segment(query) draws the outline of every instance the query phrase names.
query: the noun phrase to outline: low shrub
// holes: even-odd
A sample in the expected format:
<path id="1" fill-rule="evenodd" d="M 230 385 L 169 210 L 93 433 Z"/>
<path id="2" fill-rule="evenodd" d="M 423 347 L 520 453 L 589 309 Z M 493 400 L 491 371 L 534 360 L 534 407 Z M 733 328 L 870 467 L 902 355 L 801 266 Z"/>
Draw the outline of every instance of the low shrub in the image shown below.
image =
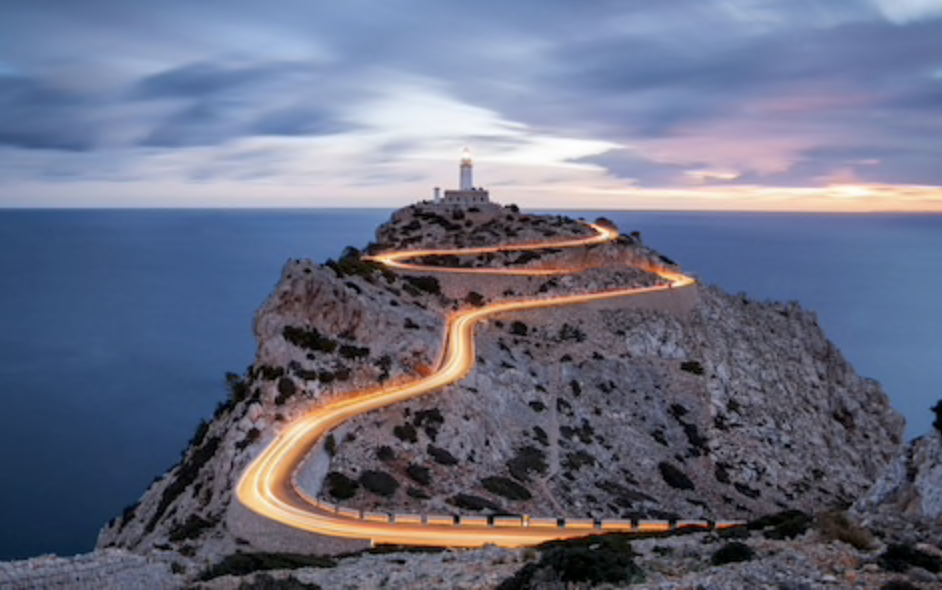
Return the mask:
<path id="1" fill-rule="evenodd" d="M 546 543 L 538 547 L 540 558 L 537 562 L 527 564 L 512 577 L 504 581 L 498 586 L 498 590 L 526 590 L 547 587 L 580 587 L 584 585 L 615 584 L 621 586 L 644 581 L 644 572 L 634 561 L 635 554 L 631 548 L 629 535 L 614 534 Z"/>
<path id="2" fill-rule="evenodd" d="M 404 276 L 403 278 L 407 284 L 420 291 L 423 291 L 432 295 L 441 295 L 441 288 L 439 280 L 432 276 L 421 276 L 417 277 L 413 276 Z"/>
<path id="3" fill-rule="evenodd" d="M 267 574 L 258 574 L 250 581 L 242 581 L 236 590 L 322 590 L 321 586 L 313 583 L 305 583 L 292 576 L 284 578 L 276 578 Z"/>
<path id="4" fill-rule="evenodd" d="M 733 541 L 727 543 L 711 555 L 711 565 L 718 566 L 732 563 L 749 561 L 754 558 L 754 551 L 747 544 L 737 541 Z"/>
<path id="5" fill-rule="evenodd" d="M 485 298 L 480 293 L 473 291 L 469 292 L 465 298 L 465 302 L 475 307 L 482 307 L 485 303 Z"/>
<path id="6" fill-rule="evenodd" d="M 291 326 L 285 326 L 281 332 L 286 341 L 302 349 L 331 353 L 335 351 L 337 347 L 337 342 L 330 338 L 321 335 L 318 330 L 312 327 L 307 329 Z"/>
<path id="7" fill-rule="evenodd" d="M 197 577 L 201 581 L 208 581 L 225 575 L 246 576 L 254 572 L 276 570 L 298 569 L 307 567 L 320 568 L 331 568 L 336 566 L 336 562 L 331 558 L 323 556 L 280 553 L 236 553 L 225 557 L 221 561 L 203 572 Z"/>
<path id="8" fill-rule="evenodd" d="M 658 467 L 661 475 L 664 480 L 670 487 L 681 490 L 691 490 L 695 489 L 695 485 L 684 472 L 672 464 L 667 462 L 659 462 Z"/>
<path id="9" fill-rule="evenodd" d="M 277 405 L 282 405 L 297 392 L 297 388 L 293 380 L 287 377 L 280 377 L 277 383 L 278 394 L 274 400 Z"/>
<path id="10" fill-rule="evenodd" d="M 431 472 L 429 468 L 414 463 L 407 466 L 406 473 L 409 478 L 421 485 L 426 486 L 431 483 Z"/>
<path id="11" fill-rule="evenodd" d="M 532 496 L 528 489 L 520 484 L 509 478 L 498 476 L 492 476 L 481 479 L 481 483 L 485 489 L 494 494 L 510 500 L 529 500 Z"/>
<path id="12" fill-rule="evenodd" d="M 517 336 L 527 336 L 529 330 L 526 324 L 520 321 L 513 321 L 510 327 L 510 333 Z"/>
<path id="13" fill-rule="evenodd" d="M 325 482 L 325 488 L 328 494 L 336 499 L 343 500 L 349 499 L 355 496 L 359 488 L 359 483 L 340 472 L 329 472 L 326 477 Z"/>
<path id="14" fill-rule="evenodd" d="M 460 509 L 464 510 L 479 511 L 488 510 L 494 512 L 501 512 L 503 508 L 491 501 L 481 497 L 469 494 L 459 493 L 448 500 L 448 503 Z"/>
<path id="15" fill-rule="evenodd" d="M 896 579 L 898 580 L 891 580 L 880 586 L 879 590 L 921 590 L 919 587 L 905 580 Z"/>
<path id="16" fill-rule="evenodd" d="M 177 467 L 173 481 L 164 488 L 161 498 L 155 511 L 145 528 L 146 533 L 152 532 L 172 502 L 190 486 L 197 478 L 202 469 L 214 455 L 221 442 L 221 438 L 217 435 L 209 438 L 200 446 L 193 449 L 185 460 Z"/>
<path id="17" fill-rule="evenodd" d="M 247 432 L 245 437 L 240 441 L 236 445 L 237 450 L 242 451 L 260 438 L 261 432 L 258 428 L 253 427 Z"/>
<path id="18" fill-rule="evenodd" d="M 339 345 L 338 353 L 343 357 L 351 360 L 356 359 L 360 359 L 368 357 L 370 353 L 370 347 L 362 347 L 346 344 Z"/>
<path id="19" fill-rule="evenodd" d="M 388 462 L 396 460 L 396 454 L 394 450 L 390 447 L 386 445 L 382 445 L 376 449 L 376 455 L 378 459 L 384 462 Z"/>
<path id="20" fill-rule="evenodd" d="M 324 448 L 327 453 L 329 457 L 335 457 L 337 450 L 337 444 L 336 439 L 333 433 L 329 433 L 325 438 Z"/>
<path id="21" fill-rule="evenodd" d="M 695 375 L 703 375 L 705 371 L 701 363 L 697 361 L 683 361 L 680 366 L 681 370 L 691 373 Z"/>
<path id="22" fill-rule="evenodd" d="M 398 481 L 391 475 L 383 471 L 367 470 L 362 473 L 359 478 L 359 483 L 366 489 L 374 494 L 386 497 L 393 496 L 399 487 Z"/>
<path id="23" fill-rule="evenodd" d="M 186 540 L 190 540 L 198 538 L 203 532 L 215 525 L 217 521 L 205 519 L 195 514 L 191 514 L 183 523 L 179 523 L 173 527 L 169 533 L 168 538 L 171 542 L 178 542 Z"/>
<path id="24" fill-rule="evenodd" d="M 878 563 L 884 570 L 901 573 L 905 572 L 911 567 L 918 567 L 937 574 L 942 568 L 942 560 L 938 557 L 906 544 L 890 544 L 887 548 L 878 558 Z"/>
<path id="25" fill-rule="evenodd" d="M 393 435 L 404 442 L 416 443 L 418 439 L 417 432 L 414 426 L 408 422 L 404 424 L 395 426 L 393 429 Z"/>
<path id="26" fill-rule="evenodd" d="M 548 468 L 545 452 L 538 448 L 531 446 L 525 446 L 517 450 L 516 455 L 507 462 L 508 469 L 512 477 L 523 482 L 528 482 L 530 478 L 531 473 L 545 474 Z M 546 432 L 541 430 L 545 438 Z"/>
<path id="27" fill-rule="evenodd" d="M 839 541 L 850 545 L 860 550 L 868 550 L 874 548 L 875 540 L 872 534 L 866 529 L 856 525 L 850 520 L 845 512 L 831 512 L 820 515 L 816 521 L 816 528 L 824 539 L 831 541 Z"/>
<path id="28" fill-rule="evenodd" d="M 935 413 L 935 418 L 933 422 L 933 427 L 942 435 L 942 400 L 940 400 L 930 409 Z"/>
<path id="29" fill-rule="evenodd" d="M 750 530 L 761 531 L 764 537 L 776 540 L 790 539 L 806 533 L 813 520 L 811 516 L 799 510 L 792 509 L 765 516 L 749 522 L 746 527 Z"/>
<path id="30" fill-rule="evenodd" d="M 459 460 L 451 454 L 448 450 L 429 444 L 427 447 L 427 451 L 434 461 L 442 465 L 449 466 L 453 466 L 458 464 Z"/>

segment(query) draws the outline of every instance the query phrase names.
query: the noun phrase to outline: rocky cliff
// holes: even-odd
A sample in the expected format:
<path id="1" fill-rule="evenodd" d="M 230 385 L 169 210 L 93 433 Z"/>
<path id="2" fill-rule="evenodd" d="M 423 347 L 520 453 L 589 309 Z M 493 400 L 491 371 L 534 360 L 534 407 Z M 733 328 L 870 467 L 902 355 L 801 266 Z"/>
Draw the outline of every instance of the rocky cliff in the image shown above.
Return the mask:
<path id="1" fill-rule="evenodd" d="M 876 383 L 859 377 L 822 332 L 814 315 L 795 304 L 758 302 L 705 286 L 692 299 L 675 293 L 637 303 L 576 306 L 508 315 L 487 322 L 477 330 L 478 362 L 469 378 L 436 394 L 359 417 L 337 429 L 316 452 L 304 480 L 307 491 L 352 507 L 461 513 L 526 512 L 534 515 L 747 518 L 788 507 L 814 512 L 850 503 L 868 488 L 899 447 L 903 424 Z M 179 580 L 189 579 L 206 564 L 231 553 L 260 551 L 335 552 L 351 548 L 312 543 L 309 536 L 259 521 L 233 501 L 233 488 L 246 464 L 294 416 L 343 394 L 425 375 L 438 363 L 447 313 L 501 298 L 544 296 L 604 288 L 653 285 L 661 279 L 639 269 L 672 264 L 633 237 L 579 252 L 542 251 L 528 261 L 468 258 L 462 266 L 496 266 L 513 262 L 529 268 L 581 264 L 593 270 L 578 276 L 489 278 L 427 273 L 394 273 L 364 260 L 355 249 L 324 265 L 290 260 L 273 292 L 256 315 L 257 359 L 243 376 L 230 376 L 231 397 L 220 405 L 211 421 L 200 425 L 180 463 L 152 485 L 141 499 L 102 530 L 98 545 L 169 556 Z M 393 215 L 367 250 L 464 246 L 570 238 L 588 233 L 584 225 L 565 218 L 525 215 L 512 208 L 493 207 L 459 214 L 412 206 Z"/>

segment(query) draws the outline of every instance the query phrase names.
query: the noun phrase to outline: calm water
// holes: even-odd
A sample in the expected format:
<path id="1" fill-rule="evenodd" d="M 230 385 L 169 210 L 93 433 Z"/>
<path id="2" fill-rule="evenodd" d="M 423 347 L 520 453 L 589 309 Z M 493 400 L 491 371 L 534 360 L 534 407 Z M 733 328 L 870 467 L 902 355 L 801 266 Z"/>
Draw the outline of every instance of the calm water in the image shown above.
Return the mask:
<path id="1" fill-rule="evenodd" d="M 5 211 L 0 213 L 0 419 L 0 560 L 49 552 L 67 554 L 91 549 L 99 526 L 135 500 L 152 479 L 174 463 L 200 418 L 208 415 L 224 395 L 223 376 L 226 371 L 241 372 L 253 359 L 252 315 L 274 285 L 287 258 L 308 257 L 320 261 L 339 254 L 345 244 L 365 245 L 389 211 Z M 818 312 L 823 326 L 861 373 L 882 380 L 895 405 L 908 419 L 910 436 L 929 430 L 929 406 L 942 396 L 942 314 L 938 305 L 942 284 L 942 216 L 844 216 L 607 212 L 623 230 L 641 229 L 646 241 L 709 281 L 759 298 L 796 299 Z M 594 218 L 598 213 L 569 213 Z"/>

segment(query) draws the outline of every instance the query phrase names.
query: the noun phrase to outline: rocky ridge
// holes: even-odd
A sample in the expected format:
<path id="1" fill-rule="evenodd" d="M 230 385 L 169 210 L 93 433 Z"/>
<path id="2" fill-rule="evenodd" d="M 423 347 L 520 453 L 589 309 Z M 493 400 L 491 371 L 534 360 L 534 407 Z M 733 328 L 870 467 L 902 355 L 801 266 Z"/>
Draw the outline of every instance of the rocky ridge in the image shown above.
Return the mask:
<path id="1" fill-rule="evenodd" d="M 501 511 L 602 516 L 749 517 L 791 506 L 815 512 L 852 501 L 876 478 L 899 444 L 902 424 L 876 383 L 858 377 L 820 330 L 814 315 L 795 304 L 760 303 L 705 287 L 696 306 L 584 307 L 519 314 L 489 321 L 477 333 L 479 363 L 468 380 L 441 393 L 355 419 L 333 434 L 329 469 L 355 483 L 354 493 L 341 501 L 352 506 L 463 512 Z M 291 539 L 273 547 L 265 538 L 291 538 L 283 530 L 253 535 L 231 494 L 241 470 L 283 424 L 308 408 L 351 390 L 420 375 L 436 363 L 447 311 L 509 295 L 503 285 L 473 297 L 464 279 L 389 273 L 362 261 L 352 248 L 336 262 L 289 261 L 275 290 L 256 316 L 257 360 L 242 376 L 230 376 L 231 398 L 220 405 L 212 421 L 200 425 L 180 463 L 102 531 L 98 552 L 72 559 L 97 562 L 126 548 L 142 556 L 140 580 L 148 580 L 159 562 L 161 580 L 126 586 L 181 587 L 225 555 L 263 551 L 324 551 Z M 873 563 L 882 546 L 866 551 L 812 537 L 777 541 L 751 539 L 758 557 L 748 564 L 711 568 L 706 557 L 718 540 L 714 534 L 634 542 L 651 588 L 739 588 L 761 583 L 782 585 L 781 571 L 793 573 L 794 587 L 873 587 L 891 577 Z M 216 578 L 209 587 L 269 587 L 265 576 L 333 587 L 428 587 L 435 578 L 463 587 L 492 587 L 535 558 L 533 551 L 483 550 L 427 554 L 356 555 L 338 560 L 335 568 Z M 415 248 L 483 245 L 508 230 L 508 242 L 585 235 L 585 226 L 566 219 L 526 216 L 508 208 L 466 213 L 461 234 L 417 208 L 399 212 L 376 232 L 378 245 Z M 519 276 L 513 296 L 657 282 L 653 275 L 624 268 L 624 260 L 670 263 L 631 238 L 604 247 L 593 279 L 561 277 L 554 283 Z M 367 471 L 388 473 L 399 484 L 390 496 L 360 479 Z M 932 464 L 932 452 L 917 452 L 909 464 Z M 50 560 L 51 567 L 69 571 L 71 560 Z M 854 515 L 872 510 L 873 502 L 858 504 Z M 937 580 L 917 572 L 916 584 Z M 522 486 L 531 497 L 511 497 Z M 17 587 L 34 587 L 21 575 Z M 97 587 L 76 578 L 76 587 Z M 833 563 L 851 563 L 839 572 Z"/>

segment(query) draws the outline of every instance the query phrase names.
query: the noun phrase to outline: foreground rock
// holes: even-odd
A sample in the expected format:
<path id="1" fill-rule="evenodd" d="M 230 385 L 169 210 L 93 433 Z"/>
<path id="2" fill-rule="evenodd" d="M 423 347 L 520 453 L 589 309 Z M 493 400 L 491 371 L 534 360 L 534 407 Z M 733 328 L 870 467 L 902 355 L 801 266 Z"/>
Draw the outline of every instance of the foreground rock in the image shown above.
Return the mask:
<path id="1" fill-rule="evenodd" d="M 942 540 L 942 440 L 938 430 L 911 441 L 893 461 L 871 489 L 853 505 L 853 514 L 866 525 L 885 531 L 888 536 L 903 542 L 913 542 L 917 540 L 928 540 L 938 543 Z"/>

